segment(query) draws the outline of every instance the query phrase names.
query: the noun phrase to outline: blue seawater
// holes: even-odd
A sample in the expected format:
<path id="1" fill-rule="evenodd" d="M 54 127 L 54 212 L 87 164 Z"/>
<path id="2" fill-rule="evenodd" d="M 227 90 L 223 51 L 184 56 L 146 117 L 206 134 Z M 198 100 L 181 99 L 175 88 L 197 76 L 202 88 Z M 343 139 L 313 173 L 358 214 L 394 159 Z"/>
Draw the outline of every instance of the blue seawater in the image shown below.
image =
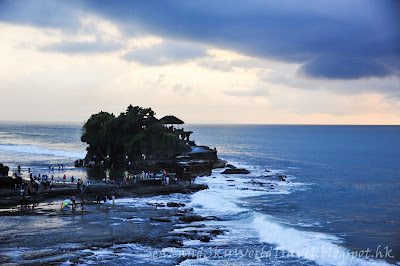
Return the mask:
<path id="1" fill-rule="evenodd" d="M 10 175 L 17 170 L 17 166 L 20 165 L 22 169 L 21 175 L 27 179 L 29 175 L 28 168 L 35 174 L 45 174 L 59 176 L 64 174 L 73 175 L 78 178 L 86 178 L 86 172 L 81 169 L 74 169 L 74 160 L 84 158 L 86 154 L 86 145 L 80 141 L 82 130 L 82 124 L 76 123 L 65 123 L 63 124 L 55 123 L 0 122 L 0 162 L 10 167 Z M 55 168 L 55 171 L 45 171 L 49 166 Z M 60 165 L 64 167 L 63 171 L 57 171 Z"/>
<path id="2" fill-rule="evenodd" d="M 211 177 L 197 177 L 196 182 L 209 184 L 210 189 L 187 196 L 182 195 L 181 200 L 200 214 L 222 217 L 223 221 L 207 221 L 203 223 L 216 225 L 229 232 L 214 239 L 209 244 L 200 242 L 188 241 L 183 248 L 199 250 L 217 246 L 222 251 L 236 251 L 228 256 L 206 256 L 197 260 L 186 260 L 190 264 L 204 264 L 217 265 L 223 263 L 232 264 L 339 265 L 381 265 L 387 262 L 400 263 L 400 126 L 329 126 L 307 125 L 185 125 L 185 130 L 193 131 L 191 138 L 198 144 L 217 148 L 219 157 L 239 167 L 247 168 L 251 173 L 247 175 L 222 175 L 222 169 L 216 169 Z M 65 165 L 67 173 L 84 178 L 90 178 L 85 171 L 73 168 L 73 161 L 84 157 L 86 145 L 80 142 L 82 124 L 45 124 L 1 122 L 0 127 L 0 162 L 10 166 L 13 171 L 20 163 L 25 174 L 28 167 L 37 172 L 44 172 L 51 166 Z M 277 175 L 286 175 L 287 182 L 279 180 Z M 261 251 L 257 256 L 250 252 Z"/>
<path id="3" fill-rule="evenodd" d="M 193 126 L 185 127 L 195 132 L 192 137 L 198 144 L 210 145 L 217 148 L 219 157 L 247 166 L 263 169 L 278 169 L 297 183 L 307 185 L 302 189 L 294 190 L 287 194 L 275 194 L 256 196 L 252 200 L 251 209 L 273 217 L 299 230 L 325 233 L 339 237 L 342 243 L 340 245 L 354 251 L 371 250 L 371 256 L 385 257 L 390 261 L 400 261 L 400 126 L 330 126 L 308 125 L 221 125 Z M 390 255 L 382 250 L 387 247 L 388 251 L 392 250 Z"/>

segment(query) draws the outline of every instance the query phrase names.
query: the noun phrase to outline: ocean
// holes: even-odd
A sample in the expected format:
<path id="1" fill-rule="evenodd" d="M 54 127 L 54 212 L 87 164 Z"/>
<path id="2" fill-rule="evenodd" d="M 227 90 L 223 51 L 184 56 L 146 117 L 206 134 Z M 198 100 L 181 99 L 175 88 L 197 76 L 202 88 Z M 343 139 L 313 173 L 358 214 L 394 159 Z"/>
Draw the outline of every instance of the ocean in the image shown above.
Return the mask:
<path id="1" fill-rule="evenodd" d="M 198 240 L 186 240 L 183 247 L 149 251 L 146 247 L 132 245 L 118 248 L 124 250 L 117 259 L 110 248 L 100 249 L 88 258 L 87 263 L 101 263 L 107 254 L 112 254 L 111 264 L 130 263 L 133 256 L 136 264 L 151 265 L 170 264 L 174 256 L 191 253 L 194 258 L 182 261 L 181 265 L 378 265 L 389 263 L 400 264 L 400 126 L 330 126 L 308 125 L 185 125 L 184 129 L 193 131 L 191 138 L 199 145 L 206 145 L 217 149 L 219 157 L 238 167 L 245 168 L 251 172 L 247 175 L 222 175 L 223 169 L 214 169 L 212 176 L 196 178 L 196 182 L 207 184 L 210 188 L 190 195 L 175 195 L 152 197 L 139 201 L 135 199 L 117 199 L 117 204 L 132 206 L 154 202 L 178 200 L 193 208 L 198 215 L 216 216 L 221 219 L 199 222 L 204 227 L 221 228 L 225 233 L 216 237 L 209 242 L 202 242 Z M 82 124 L 50 124 L 1 122 L 0 127 L 0 162 L 11 167 L 9 171 L 16 171 L 18 164 L 22 167 L 22 176 L 27 177 L 27 168 L 36 173 L 51 173 L 56 177 L 65 173 L 83 179 L 102 178 L 92 176 L 84 169 L 73 167 L 73 160 L 85 157 L 86 145 L 80 141 Z M 286 176 L 283 182 L 278 176 Z M 187 230 L 177 226 L 175 230 Z M 65 168 L 57 170 L 61 164 Z"/>

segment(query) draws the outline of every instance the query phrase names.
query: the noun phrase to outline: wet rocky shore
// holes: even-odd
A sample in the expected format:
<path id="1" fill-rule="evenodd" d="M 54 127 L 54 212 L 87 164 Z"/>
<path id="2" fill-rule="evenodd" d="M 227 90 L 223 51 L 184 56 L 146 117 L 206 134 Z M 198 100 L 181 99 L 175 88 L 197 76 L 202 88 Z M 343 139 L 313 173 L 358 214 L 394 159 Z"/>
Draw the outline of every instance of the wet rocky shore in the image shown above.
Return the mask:
<path id="1" fill-rule="evenodd" d="M 31 191 L 29 195 L 21 195 L 20 189 L 13 189 L 11 185 L 0 190 L 0 260 L 0 264 L 33 264 L 51 264 L 58 265 L 63 263 L 84 264 L 90 262 L 96 264 L 132 264 L 136 261 L 141 261 L 143 265 L 176 264 L 194 256 L 183 254 L 167 258 L 161 255 L 164 248 L 181 248 L 187 240 L 208 242 L 216 236 L 224 233 L 224 229 L 217 227 L 206 227 L 201 221 L 220 220 L 214 216 L 199 216 L 179 198 L 189 199 L 185 195 L 209 188 L 205 185 L 191 183 L 194 177 L 211 174 L 212 169 L 226 166 L 226 162 L 217 158 L 216 151 L 205 147 L 196 147 L 195 151 L 183 156 L 179 156 L 168 162 L 150 160 L 135 166 L 143 170 L 160 169 L 175 170 L 180 182 L 176 183 L 178 179 L 174 179 L 166 186 L 161 179 L 149 179 L 107 184 L 99 180 L 91 180 L 91 185 L 82 190 L 74 183 L 66 182 L 53 182 L 52 188 L 40 186 L 39 191 Z M 12 177 L 11 181 L 18 184 L 22 181 Z M 71 197 L 75 197 L 77 205 L 72 205 Z M 70 204 L 62 208 L 63 201 L 68 201 Z M 142 256 L 135 260 L 134 256 Z M 107 202 L 102 200 L 107 196 Z"/>
<path id="2" fill-rule="evenodd" d="M 119 187 L 100 183 L 92 185 L 89 192 L 79 195 L 75 186 L 71 184 L 58 184 L 51 190 L 45 190 L 27 198 L 16 195 L 14 190 L 1 190 L 0 210 L 2 218 L 0 222 L 0 264 L 59 264 L 67 261 L 71 263 L 85 263 L 92 258 L 98 260 L 97 253 L 101 250 L 111 252 L 105 261 L 101 260 L 96 262 L 107 263 L 108 258 L 113 265 L 118 260 L 120 252 L 130 252 L 144 256 L 141 260 L 149 259 L 149 266 L 157 261 L 154 256 L 167 247 L 182 247 L 184 241 L 190 239 L 196 239 L 203 242 L 208 242 L 214 237 L 225 232 L 219 228 L 205 228 L 200 221 L 220 219 L 216 217 L 205 217 L 194 214 L 192 209 L 179 201 L 165 201 L 168 197 L 158 200 L 147 200 L 158 198 L 162 195 L 174 194 L 178 196 L 208 188 L 207 186 L 192 184 L 172 184 L 168 186 L 155 184 L 156 180 L 148 180 Z M 61 209 L 62 200 L 69 198 L 71 194 L 76 195 L 77 207 L 68 206 Z M 96 195 L 114 195 L 116 199 L 114 205 L 110 199 L 107 204 L 102 201 L 98 204 L 96 200 Z M 177 256 L 169 259 L 167 264 L 174 264 L 180 261 L 191 258 L 185 256 Z M 140 248 L 141 252 L 129 250 L 133 248 Z M 84 199 L 84 207 L 78 204 Z M 21 200 L 25 200 L 27 204 L 21 204 Z M 125 203 L 131 201 L 135 203 Z"/>

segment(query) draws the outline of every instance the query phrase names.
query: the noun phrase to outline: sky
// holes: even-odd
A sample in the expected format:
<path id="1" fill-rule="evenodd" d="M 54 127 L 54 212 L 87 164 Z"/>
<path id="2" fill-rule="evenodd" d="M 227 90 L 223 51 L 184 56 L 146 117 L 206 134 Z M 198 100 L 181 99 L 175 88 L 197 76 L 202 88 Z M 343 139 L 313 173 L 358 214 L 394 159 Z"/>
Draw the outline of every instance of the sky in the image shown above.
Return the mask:
<path id="1" fill-rule="evenodd" d="M 152 108 L 158 118 L 172 114 L 188 123 L 245 124 L 400 124 L 400 2 L 393 0 L 337 0 L 333 1 L 305 0 L 278 1 L 266 0 L 239 1 L 235 0 L 108 1 L 104 0 L 59 1 L 47 0 L 0 0 L 0 121 L 28 121 L 83 122 L 92 114 L 102 111 L 118 114 L 124 111 L 129 104 Z"/>

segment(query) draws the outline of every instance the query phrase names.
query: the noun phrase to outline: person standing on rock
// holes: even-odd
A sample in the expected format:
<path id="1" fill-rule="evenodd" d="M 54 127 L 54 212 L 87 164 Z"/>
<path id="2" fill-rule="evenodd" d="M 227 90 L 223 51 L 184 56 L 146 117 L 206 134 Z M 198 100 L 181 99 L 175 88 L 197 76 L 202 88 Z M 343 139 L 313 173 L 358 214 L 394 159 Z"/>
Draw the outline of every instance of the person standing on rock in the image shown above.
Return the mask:
<path id="1" fill-rule="evenodd" d="M 76 200 L 75 196 L 72 196 L 71 199 L 72 207 L 75 207 L 76 205 Z"/>
<path id="2" fill-rule="evenodd" d="M 100 195 L 96 195 L 96 204 L 100 204 L 100 199 L 101 201 L 100 196 Z"/>
<path id="3" fill-rule="evenodd" d="M 114 207 L 115 205 L 115 197 L 116 196 L 112 195 L 112 203 Z"/>

